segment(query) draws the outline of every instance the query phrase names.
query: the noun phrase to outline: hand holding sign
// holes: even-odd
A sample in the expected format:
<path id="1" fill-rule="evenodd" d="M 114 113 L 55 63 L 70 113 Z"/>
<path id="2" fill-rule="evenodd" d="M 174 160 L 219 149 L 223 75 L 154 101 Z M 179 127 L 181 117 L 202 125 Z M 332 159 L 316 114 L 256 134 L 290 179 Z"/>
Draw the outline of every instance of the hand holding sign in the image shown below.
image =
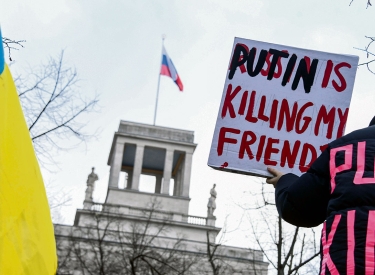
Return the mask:
<path id="1" fill-rule="evenodd" d="M 285 174 L 281 172 L 276 169 L 271 167 L 267 167 L 267 171 L 271 173 L 274 176 L 269 178 L 265 181 L 269 184 L 271 184 L 275 187 L 273 188 L 276 188 L 276 186 L 281 176 Z"/>

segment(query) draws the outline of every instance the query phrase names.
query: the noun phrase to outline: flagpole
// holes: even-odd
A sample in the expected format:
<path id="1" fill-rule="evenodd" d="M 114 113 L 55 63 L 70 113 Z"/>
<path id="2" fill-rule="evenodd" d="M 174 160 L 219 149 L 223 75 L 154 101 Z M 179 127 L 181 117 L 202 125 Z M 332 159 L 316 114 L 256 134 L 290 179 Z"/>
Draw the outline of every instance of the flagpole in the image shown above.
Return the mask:
<path id="1" fill-rule="evenodd" d="M 158 81 L 157 90 L 156 101 L 155 105 L 154 118 L 153 125 L 155 126 L 157 112 L 158 100 L 159 93 L 160 81 L 160 77 L 161 75 L 159 70 L 159 73 Z M 164 48 L 164 40 L 166 37 L 163 33 L 162 38 L 162 45 Z"/>

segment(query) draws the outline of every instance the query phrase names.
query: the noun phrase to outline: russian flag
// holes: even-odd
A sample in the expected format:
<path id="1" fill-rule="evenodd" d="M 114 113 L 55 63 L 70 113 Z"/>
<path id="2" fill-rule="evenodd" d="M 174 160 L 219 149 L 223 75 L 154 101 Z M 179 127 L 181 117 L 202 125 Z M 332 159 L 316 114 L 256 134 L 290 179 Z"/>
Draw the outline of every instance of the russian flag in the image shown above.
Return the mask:
<path id="1" fill-rule="evenodd" d="M 162 61 L 160 74 L 163 75 L 171 77 L 176 84 L 179 88 L 180 91 L 183 91 L 183 85 L 179 76 L 176 69 L 175 68 L 172 61 L 169 57 L 163 45 L 162 54 Z"/>

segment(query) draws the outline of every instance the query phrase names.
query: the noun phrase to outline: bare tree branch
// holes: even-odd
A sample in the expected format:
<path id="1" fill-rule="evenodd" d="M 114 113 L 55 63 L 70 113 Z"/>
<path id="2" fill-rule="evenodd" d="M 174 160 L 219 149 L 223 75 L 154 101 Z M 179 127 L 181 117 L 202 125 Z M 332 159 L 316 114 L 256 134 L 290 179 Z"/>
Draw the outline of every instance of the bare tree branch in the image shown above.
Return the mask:
<path id="1" fill-rule="evenodd" d="M 12 61 L 11 54 L 11 50 L 19 50 L 20 46 L 21 48 L 25 47 L 23 45 L 24 42 L 25 44 L 26 40 L 14 40 L 4 37 L 3 36 L 2 41 L 4 49 L 8 49 L 8 57 L 10 61 Z"/>
<path id="2" fill-rule="evenodd" d="M 50 58 L 47 63 L 36 67 L 30 68 L 26 77 L 18 76 L 15 81 L 30 133 L 38 157 L 43 167 L 50 163 L 55 164 L 54 159 L 54 155 L 60 151 L 68 150 L 73 148 L 95 136 L 95 134 L 89 134 L 84 131 L 86 124 L 83 119 L 84 115 L 96 110 L 98 100 L 97 96 L 91 99 L 83 98 L 80 92 L 78 75 L 75 69 L 65 65 L 64 58 L 64 52 L 63 50 L 57 58 Z"/>
<path id="3" fill-rule="evenodd" d="M 299 228 L 300 227 L 296 227 L 295 230 L 294 234 L 293 239 L 289 248 L 289 250 L 284 259 L 283 266 L 287 265 L 288 260 L 289 262 L 290 257 L 293 257 L 293 253 L 294 249 L 297 239 Z M 281 223 L 281 219 L 280 217 L 280 221 Z M 302 247 L 303 249 L 303 244 Z M 280 226 L 281 228 L 281 225 Z"/>
<path id="4" fill-rule="evenodd" d="M 367 60 L 366 61 L 359 64 L 358 66 L 366 66 L 369 71 L 373 74 L 375 74 L 375 70 L 369 66 L 374 64 L 372 63 L 375 62 L 375 53 L 371 51 L 371 46 L 375 45 L 375 44 L 373 44 L 375 40 L 375 37 L 364 36 L 370 40 L 367 45 L 363 48 L 356 48 L 355 46 L 355 49 L 365 52 Z"/>
<path id="5" fill-rule="evenodd" d="M 62 212 L 63 207 L 70 205 L 72 198 L 72 197 L 69 191 L 68 193 L 64 188 L 56 188 L 58 187 L 50 182 L 46 184 L 46 188 L 52 219 L 53 223 L 62 223 L 64 222 L 63 211 Z"/>
<path id="6" fill-rule="evenodd" d="M 318 265 L 318 261 L 313 261 L 318 258 L 319 252 L 316 244 L 315 231 L 306 229 L 295 227 L 283 221 L 276 211 L 274 204 L 274 196 L 268 196 L 268 194 L 273 187 L 268 189 L 268 186 L 263 182 L 258 191 L 250 191 L 251 200 L 246 198 L 246 201 L 251 201 L 251 205 L 246 205 L 241 208 L 248 213 L 249 222 L 253 238 L 264 255 L 271 265 L 270 274 L 286 275 L 309 274 L 314 274 L 310 268 L 311 263 Z"/>
<path id="7" fill-rule="evenodd" d="M 371 6 L 372 6 L 371 1 L 372 0 L 367 0 L 367 4 L 366 9 Z M 354 1 L 355 0 L 351 0 L 349 4 L 350 7 L 351 5 Z"/>
<path id="8" fill-rule="evenodd" d="M 135 275 L 148 274 L 165 274 L 178 275 L 191 274 L 188 270 L 200 260 L 197 255 L 188 255 L 185 251 L 185 247 L 181 239 L 177 239 L 172 245 L 166 244 L 162 237 L 167 236 L 168 228 L 168 219 L 159 219 L 160 212 L 157 211 L 159 203 L 155 200 L 151 202 L 149 209 L 144 212 L 143 218 L 131 224 L 125 222 L 118 214 L 111 210 L 111 212 L 98 212 L 92 215 L 91 222 L 87 224 L 87 227 L 76 227 L 76 235 L 72 234 L 71 241 L 73 249 L 72 259 L 65 261 L 72 265 L 79 266 L 75 269 L 80 271 L 80 274 L 101 275 L 114 275 L 131 274 Z M 59 253 L 64 252 L 66 248 L 60 246 Z"/>

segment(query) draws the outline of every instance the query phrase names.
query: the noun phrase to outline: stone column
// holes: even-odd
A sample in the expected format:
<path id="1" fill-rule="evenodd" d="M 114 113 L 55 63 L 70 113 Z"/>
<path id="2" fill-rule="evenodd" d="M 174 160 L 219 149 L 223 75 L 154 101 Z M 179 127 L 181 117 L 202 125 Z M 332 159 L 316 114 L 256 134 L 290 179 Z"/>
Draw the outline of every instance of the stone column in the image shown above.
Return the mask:
<path id="1" fill-rule="evenodd" d="M 143 161 L 144 149 L 144 145 L 141 145 L 137 144 L 136 146 L 136 150 L 134 163 L 132 180 L 131 187 L 132 190 L 139 190 L 140 175 L 141 175 Z"/>
<path id="2" fill-rule="evenodd" d="M 112 157 L 112 161 L 110 170 L 109 181 L 109 187 L 113 187 L 118 188 L 118 185 L 120 173 L 121 169 L 125 143 L 123 142 L 119 142 L 119 140 L 117 139 L 114 151 Z"/>
<path id="3" fill-rule="evenodd" d="M 162 179 L 162 175 L 158 175 L 160 174 L 156 175 L 155 176 L 156 180 L 155 187 L 155 191 L 153 191 L 157 194 L 160 194 L 161 193 Z"/>
<path id="4" fill-rule="evenodd" d="M 162 194 L 169 195 L 170 180 L 171 178 L 173 162 L 173 155 L 174 151 L 171 149 L 167 149 L 165 158 L 163 178 Z"/>
<path id="5" fill-rule="evenodd" d="M 182 196 L 185 197 L 189 197 L 190 179 L 191 173 L 192 157 L 192 153 L 190 153 L 186 152 L 185 157 L 184 167 L 183 172 L 182 189 Z"/>
<path id="6" fill-rule="evenodd" d="M 183 160 L 179 168 L 175 177 L 174 188 L 173 196 L 181 196 L 181 190 L 183 169 L 185 160 Z"/>
<path id="7" fill-rule="evenodd" d="M 125 183 L 126 184 L 125 187 L 126 189 L 130 189 L 131 187 L 132 182 L 133 172 L 132 170 L 128 170 L 126 171 L 127 173 L 127 179 Z"/>

